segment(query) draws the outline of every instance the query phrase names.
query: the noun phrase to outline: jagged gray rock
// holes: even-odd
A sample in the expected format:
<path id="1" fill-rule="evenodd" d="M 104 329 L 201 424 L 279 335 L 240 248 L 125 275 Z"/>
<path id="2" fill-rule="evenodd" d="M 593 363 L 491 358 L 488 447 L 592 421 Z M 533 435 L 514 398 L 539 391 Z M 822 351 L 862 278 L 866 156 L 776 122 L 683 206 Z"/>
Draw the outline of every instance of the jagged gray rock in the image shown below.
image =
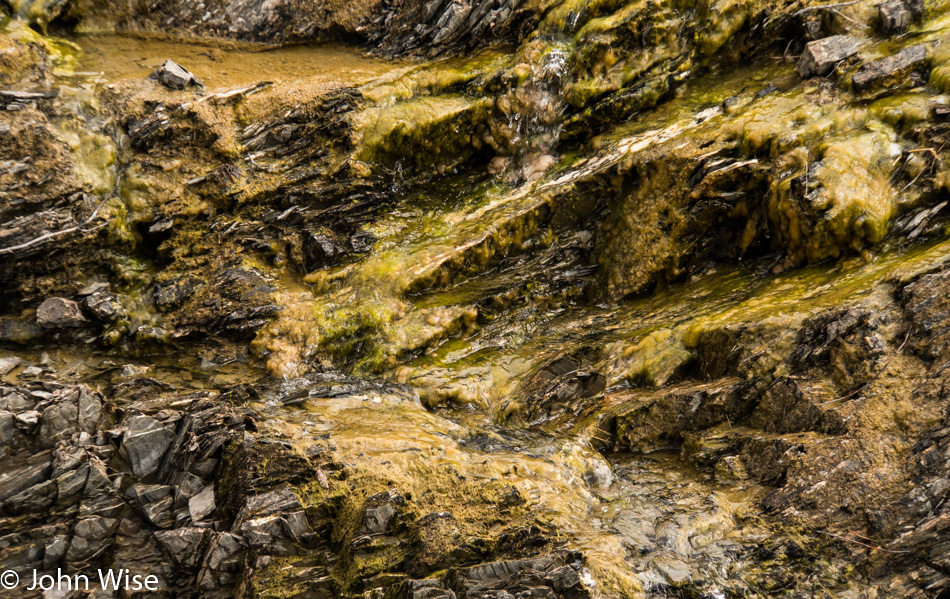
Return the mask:
<path id="1" fill-rule="evenodd" d="M 193 522 L 200 522 L 213 513 L 215 509 L 214 485 L 209 485 L 200 492 L 189 499 L 188 506 L 191 518 Z"/>
<path id="2" fill-rule="evenodd" d="M 37 309 L 37 322 L 43 329 L 56 329 L 81 326 L 88 322 L 77 303 L 69 299 L 56 297 L 45 300 Z"/>
<path id="3" fill-rule="evenodd" d="M 860 48 L 861 40 L 853 36 L 845 35 L 836 35 L 808 43 L 797 64 L 796 69 L 802 78 L 827 75 L 836 64 L 856 54 Z"/>
<path id="4" fill-rule="evenodd" d="M 175 431 L 152 418 L 141 414 L 130 417 L 123 424 L 127 431 L 124 435 L 120 449 L 120 454 L 129 464 L 133 472 L 140 477 L 145 477 L 153 473 L 158 469 L 167 450 L 175 437 Z"/>
<path id="5" fill-rule="evenodd" d="M 186 568 L 193 568 L 197 566 L 201 555 L 200 551 L 207 542 L 207 538 L 214 533 L 204 528 L 178 528 L 180 529 L 156 531 L 155 536 L 175 562 Z"/>
<path id="6" fill-rule="evenodd" d="M 879 5 L 879 17 L 882 30 L 887 33 L 895 33 L 903 31 L 909 25 L 912 15 L 902 0 L 888 0 Z"/>

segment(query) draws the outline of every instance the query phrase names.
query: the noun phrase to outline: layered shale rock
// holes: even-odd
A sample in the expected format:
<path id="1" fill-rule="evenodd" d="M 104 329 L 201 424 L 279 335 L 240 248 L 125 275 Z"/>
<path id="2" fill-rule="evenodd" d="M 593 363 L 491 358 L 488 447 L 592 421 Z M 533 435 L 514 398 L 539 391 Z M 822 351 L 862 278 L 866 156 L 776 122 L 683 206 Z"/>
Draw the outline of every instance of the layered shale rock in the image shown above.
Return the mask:
<path id="1" fill-rule="evenodd" d="M 0 570 L 83 573 L 114 567 L 159 576 L 163 597 L 559 598 L 861 596 L 943 597 L 950 590 L 945 535 L 948 528 L 947 267 L 948 30 L 943 2 L 592 2 L 515 0 L 358 2 L 41 0 L 0 2 L 0 473 Z M 134 34 L 140 38 L 87 36 L 89 32 Z M 345 41 L 355 47 L 294 45 Z"/>

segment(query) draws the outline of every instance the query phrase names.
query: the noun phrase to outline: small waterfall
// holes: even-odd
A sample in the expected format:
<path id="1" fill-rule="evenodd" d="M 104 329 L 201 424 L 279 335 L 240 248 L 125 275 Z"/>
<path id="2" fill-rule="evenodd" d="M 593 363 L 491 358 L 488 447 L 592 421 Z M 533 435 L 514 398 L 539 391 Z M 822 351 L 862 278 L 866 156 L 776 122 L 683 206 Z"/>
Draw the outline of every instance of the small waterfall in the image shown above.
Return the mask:
<path id="1" fill-rule="evenodd" d="M 494 146 L 499 155 L 489 163 L 489 172 L 500 175 L 511 184 L 537 180 L 551 166 L 557 161 L 555 153 L 562 126 L 565 106 L 562 95 L 562 83 L 568 58 L 563 51 L 555 49 L 545 54 L 537 65 L 520 65 L 531 70 L 522 83 L 497 98 L 495 105 L 496 117 L 490 126 Z"/>

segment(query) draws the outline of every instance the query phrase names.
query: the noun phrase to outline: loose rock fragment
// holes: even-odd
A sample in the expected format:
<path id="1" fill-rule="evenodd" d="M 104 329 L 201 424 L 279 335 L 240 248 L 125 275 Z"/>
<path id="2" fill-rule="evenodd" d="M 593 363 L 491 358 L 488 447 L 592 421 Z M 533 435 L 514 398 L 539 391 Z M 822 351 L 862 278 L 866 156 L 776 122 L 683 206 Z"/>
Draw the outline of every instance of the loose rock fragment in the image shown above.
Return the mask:
<path id="1" fill-rule="evenodd" d="M 84 306 L 91 315 L 100 320 L 105 321 L 111 321 L 115 319 L 119 312 L 119 307 L 115 302 L 111 295 L 102 291 L 97 291 L 86 298 L 83 303 Z"/>
<path id="2" fill-rule="evenodd" d="M 902 0 L 889 0 L 879 5 L 879 14 L 881 29 L 887 33 L 893 33 L 903 31 L 910 24 L 911 15 L 910 11 L 906 8 Z"/>
<path id="3" fill-rule="evenodd" d="M 204 88 L 203 84 L 190 72 L 180 65 L 171 60 L 167 60 L 164 64 L 156 69 L 149 78 L 156 81 L 173 90 L 183 90 L 187 87 L 191 87 Z"/>
<path id="4" fill-rule="evenodd" d="M 811 42 L 806 47 L 796 67 L 799 74 L 804 78 L 816 76 L 823 76 L 830 72 L 837 63 L 856 54 L 860 46 L 860 40 L 852 36 L 838 35 Z"/>
<path id="5" fill-rule="evenodd" d="M 924 16 L 925 8 L 923 0 L 889 0 L 879 5 L 879 28 L 885 33 L 899 33 L 904 31 L 914 21 L 920 20 Z"/>
<path id="6" fill-rule="evenodd" d="M 927 45 L 921 44 L 906 48 L 894 55 L 862 65 L 851 79 L 855 91 L 862 92 L 881 87 L 891 87 L 898 84 L 912 72 L 925 67 L 929 61 L 929 52 Z"/>
<path id="7" fill-rule="evenodd" d="M 934 118 L 938 120 L 947 120 L 950 116 L 950 106 L 940 103 L 938 103 L 931 106 L 931 113 Z"/>
<path id="8" fill-rule="evenodd" d="M 58 96 L 60 90 L 42 91 L 34 91 L 30 92 L 15 90 L 0 90 L 0 106 L 4 106 L 9 110 L 39 101 L 52 99 Z"/>
<path id="9" fill-rule="evenodd" d="M 14 357 L 5 357 L 0 359 L 0 376 L 3 376 L 7 374 L 15 368 L 21 363 L 21 359 Z"/>
<path id="10" fill-rule="evenodd" d="M 49 298 L 42 303 L 37 310 L 37 322 L 42 328 L 49 329 L 65 328 L 79 326 L 87 322 L 78 304 L 71 300 L 63 298 Z"/>

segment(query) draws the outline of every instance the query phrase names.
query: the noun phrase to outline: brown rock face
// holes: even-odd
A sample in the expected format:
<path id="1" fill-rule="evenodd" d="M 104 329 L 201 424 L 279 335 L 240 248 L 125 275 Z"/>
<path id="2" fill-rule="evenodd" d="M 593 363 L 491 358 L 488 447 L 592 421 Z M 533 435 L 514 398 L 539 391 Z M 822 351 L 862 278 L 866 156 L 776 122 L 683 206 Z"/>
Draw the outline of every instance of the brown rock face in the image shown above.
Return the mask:
<path id="1" fill-rule="evenodd" d="M 162 0 L 158 2 L 94 2 L 90 0 L 73 0 L 65 13 L 81 18 L 86 28 L 147 32 L 173 32 L 180 35 L 228 39 L 269 44 L 283 44 L 337 40 L 362 40 L 384 54 L 439 54 L 454 49 L 475 47 L 494 42 L 509 41 L 521 33 L 521 23 L 534 21 L 543 6 L 539 3 L 516 0 L 484 0 L 468 1 L 452 0 L 383 2 L 379 0 L 322 0 L 315 2 L 300 0 L 213 0 L 197 5 L 187 0 Z M 38 19 L 49 20 L 63 14 L 62 1 L 42 12 Z"/>

